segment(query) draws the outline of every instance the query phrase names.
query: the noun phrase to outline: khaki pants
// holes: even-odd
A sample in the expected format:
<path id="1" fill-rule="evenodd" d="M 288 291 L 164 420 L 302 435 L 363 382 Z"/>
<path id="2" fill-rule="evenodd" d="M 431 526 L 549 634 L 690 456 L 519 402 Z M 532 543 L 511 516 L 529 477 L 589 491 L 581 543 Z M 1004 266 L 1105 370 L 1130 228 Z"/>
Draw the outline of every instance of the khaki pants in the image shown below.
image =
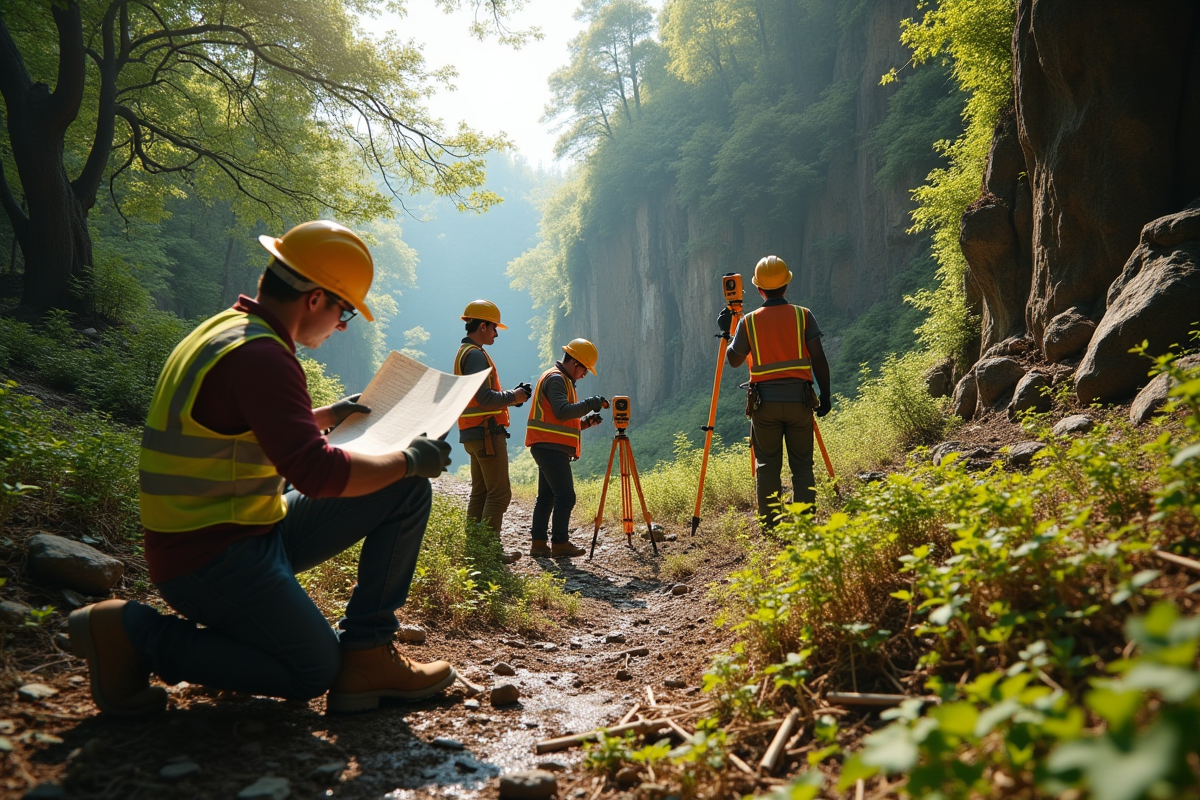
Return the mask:
<path id="1" fill-rule="evenodd" d="M 813 412 L 806 404 L 799 402 L 762 402 L 751 418 L 751 443 L 754 450 L 758 509 L 766 527 L 774 527 L 781 502 L 786 502 L 781 496 L 781 472 L 785 445 L 793 480 L 793 489 L 795 502 L 815 503 L 813 460 L 814 453 Z"/>
<path id="2" fill-rule="evenodd" d="M 507 452 L 507 437 L 502 435 L 491 435 L 494 455 L 487 455 L 485 451 L 485 440 L 466 441 L 462 444 L 470 458 L 472 485 L 467 511 L 468 520 L 486 522 L 496 533 L 500 533 L 504 515 L 511 501 L 512 494 L 509 476 L 509 464 Z"/>

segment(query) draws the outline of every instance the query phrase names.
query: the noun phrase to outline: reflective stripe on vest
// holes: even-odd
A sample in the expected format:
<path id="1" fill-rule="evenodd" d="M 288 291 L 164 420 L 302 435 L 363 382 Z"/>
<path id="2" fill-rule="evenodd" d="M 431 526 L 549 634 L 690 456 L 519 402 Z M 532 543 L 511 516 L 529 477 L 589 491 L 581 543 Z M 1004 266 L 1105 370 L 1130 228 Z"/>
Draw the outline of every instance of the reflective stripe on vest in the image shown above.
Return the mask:
<path id="1" fill-rule="evenodd" d="M 494 409 L 482 409 L 474 396 L 472 397 L 466 409 L 458 420 L 458 429 L 463 430 L 483 425 L 489 417 L 494 417 L 496 422 L 500 426 L 507 427 L 510 423 L 508 408 Z M 472 350 L 477 350 L 482 353 L 491 369 L 488 384 L 492 391 L 503 392 L 495 365 L 483 348 L 477 345 L 464 343 L 460 348 L 454 362 L 454 375 L 463 375 L 462 366 L 465 356 Z"/>
<path id="2" fill-rule="evenodd" d="M 789 304 L 774 306 L 764 306 L 748 314 L 744 319 L 750 346 L 750 379 L 751 383 L 790 378 L 812 381 L 811 362 L 805 336 L 806 308 Z"/>
<path id="3" fill-rule="evenodd" d="M 244 343 L 259 338 L 271 338 L 284 348 L 288 347 L 262 318 L 230 309 L 203 322 L 173 350 L 159 377 L 142 436 L 139 471 L 141 517 L 144 528 L 162 532 L 189 531 L 220 524 L 268 525 L 280 521 L 288 510 L 283 495 L 284 481 L 251 432 L 234 435 L 220 434 L 197 423 L 191 413 L 204 377 L 220 359 Z"/>
<path id="4" fill-rule="evenodd" d="M 553 375 L 559 375 L 565 383 L 569 403 L 577 403 L 577 397 L 573 383 L 556 368 L 552 368 L 544 373 L 539 379 L 534 391 L 529 415 L 525 442 L 526 446 L 538 443 L 552 443 L 573 447 L 577 459 L 581 454 L 581 424 L 579 419 L 562 420 L 555 417 L 545 387 L 546 379 Z"/>

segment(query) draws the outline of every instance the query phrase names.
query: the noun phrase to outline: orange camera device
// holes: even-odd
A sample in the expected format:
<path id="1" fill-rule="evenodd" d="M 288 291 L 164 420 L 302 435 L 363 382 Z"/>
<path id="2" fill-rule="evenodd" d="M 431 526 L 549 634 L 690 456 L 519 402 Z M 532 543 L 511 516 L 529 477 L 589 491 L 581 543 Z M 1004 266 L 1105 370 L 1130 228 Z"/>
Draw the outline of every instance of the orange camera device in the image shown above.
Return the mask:
<path id="1" fill-rule="evenodd" d="M 617 396 L 612 399 L 611 404 L 613 411 L 613 421 L 614 427 L 620 430 L 626 429 L 630 420 L 630 398 L 627 396 Z"/>
<path id="2" fill-rule="evenodd" d="M 742 275 L 735 273 L 727 273 L 721 277 L 724 298 L 727 305 L 741 304 L 743 300 L 743 284 Z"/>

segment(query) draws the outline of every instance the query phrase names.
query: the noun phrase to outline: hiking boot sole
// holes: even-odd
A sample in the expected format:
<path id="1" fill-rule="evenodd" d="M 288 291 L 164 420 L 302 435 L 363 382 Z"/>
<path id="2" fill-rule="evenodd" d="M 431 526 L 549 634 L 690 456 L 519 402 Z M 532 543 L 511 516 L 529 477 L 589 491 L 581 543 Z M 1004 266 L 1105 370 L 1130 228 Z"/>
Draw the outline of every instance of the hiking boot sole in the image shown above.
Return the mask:
<path id="1" fill-rule="evenodd" d="M 450 673 L 446 678 L 436 684 L 421 690 L 378 689 L 367 692 L 328 694 L 326 701 L 327 712 L 344 713 L 377 709 L 382 698 L 389 698 L 407 702 L 418 702 L 440 693 L 457 680 L 457 673 L 452 667 Z"/>
<path id="2" fill-rule="evenodd" d="M 145 691 L 139 693 L 140 699 L 133 705 L 123 705 L 112 702 L 106 695 L 99 679 L 99 659 L 92 630 L 91 615 L 94 604 L 71 612 L 68 618 L 68 628 L 71 650 L 74 655 L 86 659 L 88 663 L 91 694 L 96 705 L 102 712 L 115 716 L 139 716 L 161 712 L 166 708 L 168 696 L 163 687 L 151 686 Z"/>

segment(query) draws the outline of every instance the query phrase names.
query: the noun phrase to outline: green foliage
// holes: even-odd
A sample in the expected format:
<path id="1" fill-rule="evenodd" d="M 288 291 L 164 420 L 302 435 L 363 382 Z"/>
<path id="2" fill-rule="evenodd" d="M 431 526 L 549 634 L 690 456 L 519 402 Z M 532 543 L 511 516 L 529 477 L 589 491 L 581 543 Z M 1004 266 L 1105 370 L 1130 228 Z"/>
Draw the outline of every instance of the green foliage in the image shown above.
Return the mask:
<path id="1" fill-rule="evenodd" d="M 868 147 L 879 159 L 879 167 L 875 175 L 875 184 L 881 188 L 910 176 L 913 172 L 924 173 L 936 166 L 935 142 L 954 140 L 962 133 L 962 112 L 965 98 L 945 63 L 930 63 L 904 76 L 898 89 L 889 100 L 889 112 L 882 123 L 872 130 L 868 139 Z"/>
<path id="2" fill-rule="evenodd" d="M 953 78 L 966 98 L 963 115 L 966 130 L 956 139 L 938 141 L 937 146 L 950 165 L 929 172 L 925 185 L 912 192 L 918 206 L 913 215 L 913 232 L 931 231 L 940 284 L 936 289 L 920 291 L 905 299 L 930 317 L 917 331 L 925 346 L 939 355 L 966 360 L 965 348 L 978 332 L 978 320 L 968 312 L 963 287 L 967 266 L 958 242 L 962 214 L 978 194 L 995 123 L 1012 96 L 1011 43 L 1015 9 L 1014 0 L 949 0 L 924 7 L 925 13 L 920 22 L 904 21 L 900 40 L 911 49 L 915 66 L 936 60 L 949 65 Z M 895 70 L 883 77 L 885 82 L 895 78 Z"/>
<path id="3" fill-rule="evenodd" d="M 94 535 L 134 535 L 140 530 L 137 499 L 137 468 L 140 440 L 136 432 L 117 424 L 104 414 L 92 412 L 82 413 L 47 408 L 34 398 L 16 392 L 17 384 L 10 381 L 0 387 L 0 502 L 0 528 L 16 509 L 23 509 L 40 524 L 52 522 L 63 527 L 78 527 Z"/>
<path id="4" fill-rule="evenodd" d="M 340 379 L 337 375 L 327 375 L 322 364 L 313 359 L 306 356 L 300 356 L 299 361 L 304 372 L 308 391 L 314 408 L 331 405 L 345 395 L 345 388 Z"/>

